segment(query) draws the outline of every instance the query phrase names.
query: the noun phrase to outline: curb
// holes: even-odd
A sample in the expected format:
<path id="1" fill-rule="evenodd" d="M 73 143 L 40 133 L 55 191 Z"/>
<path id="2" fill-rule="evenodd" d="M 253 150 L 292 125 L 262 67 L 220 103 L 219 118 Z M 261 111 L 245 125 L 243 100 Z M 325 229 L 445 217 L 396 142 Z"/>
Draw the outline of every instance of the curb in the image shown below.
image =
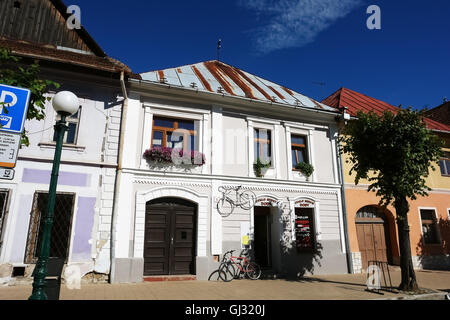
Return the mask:
<path id="1" fill-rule="evenodd" d="M 413 295 L 409 295 L 392 298 L 378 299 L 374 299 L 377 300 L 446 300 L 450 300 L 450 293 L 444 292 L 438 292 L 434 293 L 425 294 Z"/>

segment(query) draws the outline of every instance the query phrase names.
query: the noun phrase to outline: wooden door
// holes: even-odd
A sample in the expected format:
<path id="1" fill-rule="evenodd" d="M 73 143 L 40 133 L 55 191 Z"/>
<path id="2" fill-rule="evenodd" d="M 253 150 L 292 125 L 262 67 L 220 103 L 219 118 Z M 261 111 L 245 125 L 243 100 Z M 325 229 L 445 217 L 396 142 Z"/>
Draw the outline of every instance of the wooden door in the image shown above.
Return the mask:
<path id="1" fill-rule="evenodd" d="M 196 222 L 196 206 L 190 203 L 176 199 L 164 199 L 146 205 L 146 218 L 144 256 L 144 275 L 180 275 L 195 274 Z"/>
<path id="2" fill-rule="evenodd" d="M 171 233 L 171 250 L 169 262 L 170 266 L 170 274 L 177 275 L 195 274 L 195 208 L 189 206 L 177 205 L 173 207 L 172 218 L 174 222 L 172 225 L 173 229 Z"/>
<path id="3" fill-rule="evenodd" d="M 388 262 L 387 257 L 387 249 L 386 242 L 385 229 L 385 225 L 383 224 L 373 224 L 372 226 L 373 230 L 374 238 L 375 256 L 377 261 Z"/>
<path id="4" fill-rule="evenodd" d="M 376 223 L 357 223 L 356 225 L 359 248 L 361 253 L 361 257 L 363 269 L 367 269 L 369 261 L 378 261 L 387 262 L 387 250 L 385 234 L 385 228 L 384 224 Z"/>
<path id="5" fill-rule="evenodd" d="M 165 275 L 169 274 L 170 239 L 171 221 L 171 215 L 167 204 L 157 204 L 151 205 L 147 204 L 146 209 L 145 242 L 144 240 L 144 275 Z"/>

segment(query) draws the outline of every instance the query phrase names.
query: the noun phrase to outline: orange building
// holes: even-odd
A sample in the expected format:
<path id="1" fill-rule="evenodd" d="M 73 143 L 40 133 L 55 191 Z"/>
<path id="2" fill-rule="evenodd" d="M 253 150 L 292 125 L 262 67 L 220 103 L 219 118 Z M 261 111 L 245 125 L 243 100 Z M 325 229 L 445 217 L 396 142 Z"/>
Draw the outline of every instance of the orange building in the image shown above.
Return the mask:
<path id="1" fill-rule="evenodd" d="M 427 180 L 427 184 L 432 190 L 427 197 L 421 197 L 414 201 L 409 201 L 410 206 L 409 217 L 411 247 L 414 266 L 418 269 L 441 269 L 450 270 L 450 126 L 429 119 L 425 119 L 428 128 L 445 140 L 444 155 L 440 162 L 435 164 L 435 172 L 430 167 L 430 174 Z M 352 257 L 353 272 L 357 273 L 366 269 L 369 261 L 386 261 L 393 265 L 399 265 L 399 249 L 395 210 L 392 205 L 384 209 L 378 206 L 380 198 L 376 196 L 374 192 L 368 192 L 368 181 L 362 181 L 356 187 L 354 176 L 349 175 L 350 167 L 345 160 L 346 155 L 343 156 L 344 175 L 349 244 Z M 345 88 L 341 88 L 322 102 L 325 104 L 340 109 L 347 108 L 347 112 L 355 117 L 358 111 L 368 112 L 373 111 L 380 115 L 387 110 L 396 112 L 400 109 L 384 102 Z"/>

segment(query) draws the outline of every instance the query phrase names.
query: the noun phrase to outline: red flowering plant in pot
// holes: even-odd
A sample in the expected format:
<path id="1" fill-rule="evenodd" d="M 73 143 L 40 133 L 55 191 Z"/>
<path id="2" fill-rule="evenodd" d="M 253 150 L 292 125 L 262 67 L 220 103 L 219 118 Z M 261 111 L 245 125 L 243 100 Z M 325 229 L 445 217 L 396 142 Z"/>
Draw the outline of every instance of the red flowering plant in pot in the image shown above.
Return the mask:
<path id="1" fill-rule="evenodd" d="M 164 147 L 153 147 L 153 148 L 146 150 L 143 156 L 147 161 L 157 164 L 170 165 L 178 165 L 199 166 L 203 166 L 206 162 L 206 158 L 204 154 L 200 152 L 196 151 L 185 151 L 181 149 L 175 149 Z"/>

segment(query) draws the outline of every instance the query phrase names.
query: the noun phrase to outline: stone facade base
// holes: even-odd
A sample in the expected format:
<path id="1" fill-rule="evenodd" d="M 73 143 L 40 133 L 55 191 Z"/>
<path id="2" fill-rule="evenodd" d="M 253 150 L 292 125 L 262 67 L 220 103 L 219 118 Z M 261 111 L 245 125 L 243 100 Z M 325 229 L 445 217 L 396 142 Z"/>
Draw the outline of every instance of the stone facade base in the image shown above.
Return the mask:
<path id="1" fill-rule="evenodd" d="M 438 255 L 434 256 L 414 256 L 412 257 L 413 263 L 414 268 L 420 270 L 424 269 L 435 270 L 446 270 L 450 271 L 450 255 L 442 255 L 436 256 Z"/>
<path id="2" fill-rule="evenodd" d="M 117 258 L 112 260 L 112 264 L 111 283 L 139 283 L 143 282 L 144 260 L 143 258 Z"/>
<path id="3" fill-rule="evenodd" d="M 362 265 L 361 253 L 359 252 L 352 252 L 352 263 L 353 273 L 356 274 L 362 273 L 363 270 Z"/>

